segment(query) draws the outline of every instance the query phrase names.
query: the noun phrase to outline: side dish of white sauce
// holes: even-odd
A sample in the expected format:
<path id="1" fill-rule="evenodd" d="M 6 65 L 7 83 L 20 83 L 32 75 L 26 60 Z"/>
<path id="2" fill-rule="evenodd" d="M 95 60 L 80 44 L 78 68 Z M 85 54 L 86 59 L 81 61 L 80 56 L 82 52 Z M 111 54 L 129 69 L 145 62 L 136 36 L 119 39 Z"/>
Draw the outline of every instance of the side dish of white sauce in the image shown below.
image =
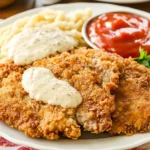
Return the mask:
<path id="1" fill-rule="evenodd" d="M 66 108 L 69 107 L 77 107 L 82 102 L 82 98 L 79 92 L 68 83 L 68 82 L 57 79 L 50 70 L 42 67 L 31 67 L 24 72 L 22 79 L 22 85 L 26 92 L 28 92 L 30 97 L 31 98 L 36 100 L 45 102 L 52 105 L 59 105 Z"/>
<path id="2" fill-rule="evenodd" d="M 25 29 L 14 37 L 9 43 L 8 46 L 8 58 L 14 60 L 15 64 L 20 65 L 26 65 L 31 63 L 37 60 L 39 60 L 57 52 L 62 52 L 70 50 L 76 47 L 78 44 L 77 40 L 71 35 L 64 31 L 56 27 L 52 26 L 45 26 L 41 27 L 31 28 Z"/>

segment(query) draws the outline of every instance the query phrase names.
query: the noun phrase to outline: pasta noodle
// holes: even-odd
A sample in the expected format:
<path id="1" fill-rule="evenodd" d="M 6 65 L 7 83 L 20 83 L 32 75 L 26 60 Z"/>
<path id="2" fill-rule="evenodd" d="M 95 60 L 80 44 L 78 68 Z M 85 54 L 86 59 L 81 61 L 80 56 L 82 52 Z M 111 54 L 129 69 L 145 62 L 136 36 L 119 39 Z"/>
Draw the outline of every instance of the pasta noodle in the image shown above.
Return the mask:
<path id="1" fill-rule="evenodd" d="M 62 11 L 58 11 L 47 9 L 44 10 L 30 17 L 21 18 L 13 23 L 12 24 L 0 29 L 0 59 L 8 57 L 7 56 L 7 46 L 10 40 L 17 34 L 26 28 L 29 28 L 40 27 L 44 25 L 52 25 L 56 26 L 65 31 L 67 31 L 71 33 L 79 42 L 79 46 L 85 46 L 86 44 L 82 37 L 81 30 L 83 25 L 87 19 L 92 16 L 92 10 L 87 8 L 88 9 L 82 10 L 78 10 L 74 12 L 68 13 L 68 14 Z"/>

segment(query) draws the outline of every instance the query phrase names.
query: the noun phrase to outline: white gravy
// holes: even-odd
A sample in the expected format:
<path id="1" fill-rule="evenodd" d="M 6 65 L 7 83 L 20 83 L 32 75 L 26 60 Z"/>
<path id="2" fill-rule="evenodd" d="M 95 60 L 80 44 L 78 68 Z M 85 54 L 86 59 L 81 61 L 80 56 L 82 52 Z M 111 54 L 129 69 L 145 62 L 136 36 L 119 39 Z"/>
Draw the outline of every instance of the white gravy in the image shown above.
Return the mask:
<path id="1" fill-rule="evenodd" d="M 25 90 L 25 91 L 29 93 L 30 98 L 34 99 L 38 101 L 42 101 L 52 105 L 59 105 L 66 108 L 71 107 L 77 107 L 82 102 L 82 98 L 79 92 L 68 83 L 68 82 L 60 80 L 57 79 L 50 70 L 42 67 L 31 67 L 24 72 L 22 79 L 22 85 Z"/>
<path id="2" fill-rule="evenodd" d="M 20 65 L 26 65 L 31 63 L 37 60 L 39 60 L 57 52 L 62 52 L 70 50 L 76 47 L 78 44 L 77 40 L 71 35 L 64 31 L 63 31 L 56 27 L 52 26 L 45 26 L 41 27 L 31 28 L 25 29 L 14 37 L 9 43 L 8 46 L 8 58 L 14 60 L 15 64 Z"/>

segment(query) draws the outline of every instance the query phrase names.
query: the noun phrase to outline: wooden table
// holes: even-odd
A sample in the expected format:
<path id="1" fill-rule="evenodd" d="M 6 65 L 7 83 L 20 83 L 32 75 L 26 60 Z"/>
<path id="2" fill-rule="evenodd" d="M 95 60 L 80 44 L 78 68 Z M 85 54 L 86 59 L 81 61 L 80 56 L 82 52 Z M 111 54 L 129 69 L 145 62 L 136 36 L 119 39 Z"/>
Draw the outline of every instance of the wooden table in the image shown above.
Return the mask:
<path id="1" fill-rule="evenodd" d="M 16 14 L 32 8 L 33 8 L 34 4 L 35 1 L 33 0 L 16 0 L 14 3 L 4 8 L 1 8 L 0 11 L 0 19 L 4 19 Z"/>
<path id="2" fill-rule="evenodd" d="M 16 2 L 12 5 L 3 9 L 0 9 L 0 18 L 5 19 L 3 18 L 8 18 L 8 17 L 20 12 L 33 8 L 37 7 L 41 7 L 42 5 L 40 1 L 41 0 L 16 0 Z M 123 4 L 121 5 L 127 6 L 138 9 L 143 10 L 149 12 L 150 12 L 150 0 L 149 1 L 149 2 L 142 3 L 136 4 Z M 93 0 L 94 1 L 90 0 L 63 0 L 59 3 L 65 3 L 80 2 L 97 2 Z"/>

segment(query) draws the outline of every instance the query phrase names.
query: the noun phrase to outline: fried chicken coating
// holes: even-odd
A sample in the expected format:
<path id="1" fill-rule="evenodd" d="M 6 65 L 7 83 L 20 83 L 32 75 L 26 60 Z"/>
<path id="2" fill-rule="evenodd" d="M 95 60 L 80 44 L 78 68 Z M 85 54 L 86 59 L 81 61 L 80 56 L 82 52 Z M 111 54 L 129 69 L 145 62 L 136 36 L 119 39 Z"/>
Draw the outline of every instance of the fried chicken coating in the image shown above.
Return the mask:
<path id="1" fill-rule="evenodd" d="M 112 95 L 112 91 L 117 88 L 117 86 L 119 75 L 119 70 L 116 62 L 112 61 L 119 56 L 111 54 L 105 52 L 89 49 L 77 49 L 70 52 L 66 52 L 52 56 L 36 62 L 30 65 L 22 67 L 16 65 L 12 62 L 8 62 L 4 64 L 0 64 L 0 120 L 5 122 L 12 127 L 16 128 L 25 132 L 26 135 L 31 137 L 38 138 L 42 137 L 48 139 L 53 140 L 58 139 L 61 133 L 65 136 L 69 138 L 76 139 L 81 135 L 81 131 L 80 127 L 77 122 L 82 125 L 85 129 L 94 133 L 98 133 L 109 130 L 112 126 L 111 113 L 115 110 L 115 106 L 114 95 Z M 82 96 L 83 100 L 82 104 L 77 108 L 63 108 L 59 106 L 55 106 L 40 102 L 30 98 L 28 93 L 24 91 L 21 84 L 22 76 L 23 72 L 28 68 L 33 66 L 40 67 L 44 67 L 51 70 L 58 79 L 64 80 L 68 82 L 75 88 L 79 91 Z"/>
<path id="2" fill-rule="evenodd" d="M 59 133 L 63 133 L 63 135 L 69 138 L 76 139 L 81 135 L 80 127 L 77 124 L 75 120 L 75 109 L 71 108 L 66 109 L 62 108 L 59 106 L 53 106 L 39 102 L 35 100 L 30 99 L 29 95 L 24 90 L 22 87 L 21 81 L 22 77 L 22 74 L 25 69 L 25 68 L 17 66 L 11 62 L 7 64 L 0 65 L 0 75 L 1 79 L 0 84 L 0 120 L 4 121 L 5 122 L 12 127 L 24 131 L 27 136 L 39 138 L 42 137 L 47 138 L 45 139 L 55 140 L 59 138 Z"/>
<path id="3" fill-rule="evenodd" d="M 116 102 L 116 109 L 112 116 L 113 124 L 111 131 L 111 133 L 116 134 L 123 134 L 130 135 L 134 134 L 138 132 L 143 132 L 150 131 L 150 70 L 145 67 L 141 65 L 140 65 L 131 59 L 125 59 L 124 62 L 125 66 L 122 70 L 118 87 L 116 91 L 115 90 Z"/>
<path id="4" fill-rule="evenodd" d="M 116 90 L 119 77 L 119 71 L 117 65 L 118 64 L 112 60 L 117 59 L 119 56 L 105 52 L 91 49 L 79 48 L 81 49 L 74 50 L 70 53 L 66 52 L 60 55 L 58 55 L 49 59 L 49 58 L 34 63 L 33 66 L 40 67 L 44 67 L 50 69 L 58 79 L 65 80 L 71 84 L 75 88 L 79 91 L 82 96 L 83 100 L 82 104 L 78 108 L 76 112 L 76 116 L 78 123 L 82 125 L 85 130 L 98 134 L 99 133 L 110 130 L 112 125 L 111 114 L 115 109 L 115 97 L 111 93 L 115 88 Z"/>

